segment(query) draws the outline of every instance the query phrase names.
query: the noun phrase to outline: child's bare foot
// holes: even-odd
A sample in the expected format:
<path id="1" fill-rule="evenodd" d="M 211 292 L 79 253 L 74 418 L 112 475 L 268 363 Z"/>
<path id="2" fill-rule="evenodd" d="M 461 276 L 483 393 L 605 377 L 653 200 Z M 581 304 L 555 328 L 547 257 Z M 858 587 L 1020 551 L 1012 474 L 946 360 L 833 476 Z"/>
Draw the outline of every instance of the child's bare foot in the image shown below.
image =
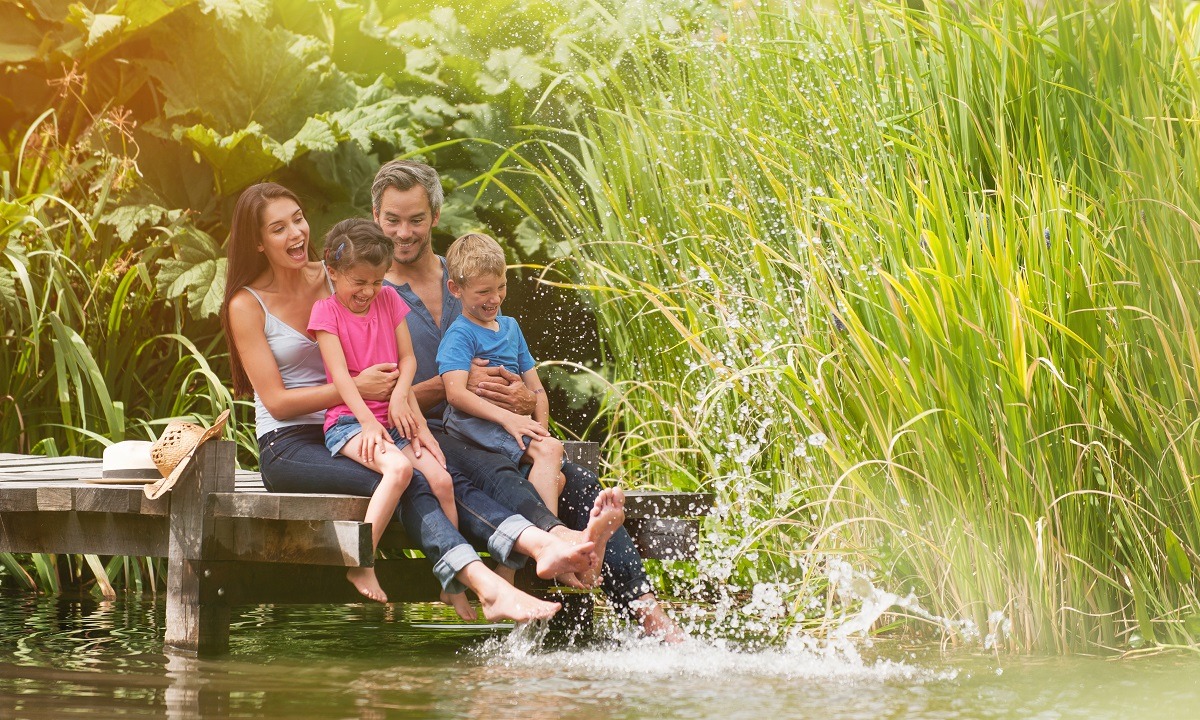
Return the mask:
<path id="1" fill-rule="evenodd" d="M 457 593 L 451 594 L 443 591 L 440 595 L 441 602 L 452 607 L 460 618 L 465 621 L 475 621 L 477 616 L 474 608 L 467 598 L 465 593 Z"/>
<path id="2" fill-rule="evenodd" d="M 539 600 L 505 583 L 497 583 L 493 590 L 480 598 L 484 616 L 488 621 L 511 620 L 519 623 L 550 618 L 561 608 L 560 604 Z"/>
<path id="3" fill-rule="evenodd" d="M 592 570 L 598 563 L 594 542 L 588 540 L 575 544 L 555 538 L 542 549 L 537 558 L 536 575 L 543 579 L 552 579 L 565 574 L 570 574 Z"/>
<path id="4" fill-rule="evenodd" d="M 588 587 L 595 587 L 601 579 L 601 569 L 607 542 L 625 520 L 623 491 L 619 488 L 608 488 L 600 492 L 591 511 L 588 524 L 583 533 L 585 539 L 592 541 L 595 546 L 594 551 L 599 563 L 592 569 L 579 573 L 579 579 Z"/>
<path id="5" fill-rule="evenodd" d="M 382 603 L 388 602 L 387 596 L 379 584 L 373 567 L 352 568 L 347 571 L 347 578 L 361 594 L 369 599 Z"/>
<path id="6" fill-rule="evenodd" d="M 648 636 L 659 640 L 665 644 L 679 644 L 688 638 L 687 634 L 668 616 L 652 594 L 647 593 L 632 603 L 632 608 L 644 633 Z"/>

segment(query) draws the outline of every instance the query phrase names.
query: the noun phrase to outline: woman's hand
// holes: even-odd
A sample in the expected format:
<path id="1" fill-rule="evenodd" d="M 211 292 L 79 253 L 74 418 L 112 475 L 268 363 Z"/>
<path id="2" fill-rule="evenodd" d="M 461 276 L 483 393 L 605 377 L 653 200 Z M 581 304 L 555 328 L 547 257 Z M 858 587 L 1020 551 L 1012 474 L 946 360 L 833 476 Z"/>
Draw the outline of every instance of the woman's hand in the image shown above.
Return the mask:
<path id="1" fill-rule="evenodd" d="M 394 388 L 399 375 L 397 363 L 381 363 L 367 367 L 353 380 L 361 396 L 365 399 L 379 401 L 388 401 Z"/>
<path id="2" fill-rule="evenodd" d="M 364 425 L 358 452 L 360 459 L 369 464 L 374 464 L 377 453 L 385 454 L 390 446 L 394 449 L 395 445 L 390 435 L 384 426 L 376 420 L 372 420 L 368 425 Z"/>
<path id="3" fill-rule="evenodd" d="M 503 423 L 503 427 L 517 440 L 519 447 L 523 450 L 527 449 L 523 437 L 528 435 L 532 441 L 537 441 L 544 437 L 549 436 L 549 432 L 536 421 L 527 416 L 513 415 L 511 419 Z"/>
<path id="4" fill-rule="evenodd" d="M 446 468 L 446 463 L 445 458 L 440 446 L 434 438 L 426 423 L 422 421 L 418 430 L 411 439 L 411 443 L 416 457 L 421 457 L 423 451 L 427 451 L 431 454 L 441 467 Z"/>
<path id="5" fill-rule="evenodd" d="M 388 413 L 389 420 L 402 436 L 412 440 L 415 436 L 422 419 L 414 413 L 407 394 L 393 393 L 390 398 Z"/>
<path id="6" fill-rule="evenodd" d="M 536 405 L 536 397 L 526 386 L 521 377 L 500 366 L 489 366 L 487 360 L 475 358 L 469 371 L 466 388 L 474 394 L 487 400 L 495 405 L 518 415 L 532 415 Z"/>

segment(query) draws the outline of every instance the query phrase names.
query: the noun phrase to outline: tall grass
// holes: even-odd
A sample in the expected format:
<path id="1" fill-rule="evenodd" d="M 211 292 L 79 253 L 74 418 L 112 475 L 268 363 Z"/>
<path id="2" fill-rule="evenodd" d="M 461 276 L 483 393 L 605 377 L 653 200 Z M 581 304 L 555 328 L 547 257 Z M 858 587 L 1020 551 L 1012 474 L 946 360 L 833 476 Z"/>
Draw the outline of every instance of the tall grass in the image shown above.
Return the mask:
<path id="1" fill-rule="evenodd" d="M 646 44 L 593 99 L 598 109 L 579 127 L 580 151 L 550 139 L 558 159 L 541 166 L 558 230 L 575 240 L 579 283 L 592 290 L 613 377 L 633 380 L 617 385 L 608 405 L 620 445 L 620 467 L 632 482 L 716 489 L 731 537 L 726 572 L 741 579 L 805 581 L 805 560 L 817 553 L 846 553 L 899 593 L 913 589 L 926 609 L 994 633 L 1012 649 L 1069 651 L 1192 642 L 1198 607 L 1194 569 L 1200 544 L 1199 454 L 1195 440 L 1200 389 L 1200 221 L 1195 9 L 1178 3 L 1032 3 L 1010 0 L 994 3 L 734 3 L 727 26 L 709 36 Z M 797 591 L 794 618 L 814 612 Z"/>

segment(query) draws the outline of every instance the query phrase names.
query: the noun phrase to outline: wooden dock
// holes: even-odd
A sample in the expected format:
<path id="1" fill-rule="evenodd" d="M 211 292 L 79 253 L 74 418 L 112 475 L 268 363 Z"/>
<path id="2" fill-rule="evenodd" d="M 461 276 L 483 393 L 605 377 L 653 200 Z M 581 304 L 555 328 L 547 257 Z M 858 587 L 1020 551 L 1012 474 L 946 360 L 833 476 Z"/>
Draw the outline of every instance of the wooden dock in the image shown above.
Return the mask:
<path id="1" fill-rule="evenodd" d="M 257 473 L 235 470 L 235 444 L 227 440 L 202 444 L 186 474 L 170 492 L 153 501 L 145 497 L 141 485 L 102 485 L 85 482 L 101 475 L 100 459 L 77 457 L 54 458 L 0 453 L 0 552 L 168 557 L 165 647 L 184 653 L 207 655 L 225 652 L 228 645 L 230 607 L 249 604 L 359 603 L 364 600 L 345 579 L 345 567 L 373 567 L 392 602 L 436 601 L 440 589 L 427 559 L 407 557 L 415 547 L 396 523 L 387 529 L 379 547 L 390 559 L 377 561 L 371 549 L 371 525 L 362 522 L 369 498 L 340 495 L 268 493 Z M 702 493 L 626 493 L 627 526 L 644 558 L 685 559 L 694 557 L 699 538 L 699 518 L 709 512 L 713 497 Z M 590 624 L 592 607 L 590 594 L 559 594 L 528 573 L 517 576 L 524 589 L 568 601 L 556 621 Z M 594 469 L 598 464 L 598 447 L 591 443 L 567 443 L 569 458 Z"/>

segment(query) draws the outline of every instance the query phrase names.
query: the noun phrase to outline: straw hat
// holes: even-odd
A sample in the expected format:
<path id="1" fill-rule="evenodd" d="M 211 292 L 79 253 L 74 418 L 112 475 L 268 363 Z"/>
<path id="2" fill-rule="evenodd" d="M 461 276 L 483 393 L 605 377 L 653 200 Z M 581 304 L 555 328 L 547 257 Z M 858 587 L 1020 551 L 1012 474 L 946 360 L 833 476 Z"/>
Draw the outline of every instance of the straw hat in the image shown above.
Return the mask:
<path id="1" fill-rule="evenodd" d="M 131 440 L 114 443 L 104 449 L 102 463 L 102 476 L 98 478 L 87 478 L 87 482 L 95 483 L 136 484 L 158 481 L 162 476 L 151 456 L 152 443 L 148 441 L 135 441 Z"/>
<path id="2" fill-rule="evenodd" d="M 221 433 L 228 418 L 228 408 L 218 416 L 212 427 L 208 428 L 184 421 L 171 421 L 151 449 L 151 457 L 163 477 L 157 482 L 145 486 L 144 491 L 148 498 L 155 499 L 169 491 L 184 473 L 199 446 Z"/>

